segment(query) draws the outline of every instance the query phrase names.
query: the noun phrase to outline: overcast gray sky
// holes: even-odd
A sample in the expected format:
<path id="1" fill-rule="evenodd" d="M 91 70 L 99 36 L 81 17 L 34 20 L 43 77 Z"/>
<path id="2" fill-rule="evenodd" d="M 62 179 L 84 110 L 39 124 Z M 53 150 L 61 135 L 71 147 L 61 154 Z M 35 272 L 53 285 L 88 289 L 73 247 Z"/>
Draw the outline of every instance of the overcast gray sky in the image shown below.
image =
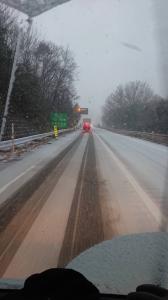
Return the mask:
<path id="1" fill-rule="evenodd" d="M 158 61 L 158 47 L 156 47 L 156 22 L 153 7 L 153 0 L 73 0 L 67 3 L 41 15 L 35 19 L 35 25 L 42 38 L 49 40 L 59 45 L 69 46 L 73 53 L 78 66 L 78 79 L 76 86 L 80 99 L 81 106 L 85 107 L 89 107 L 91 116 L 95 121 L 100 119 L 102 106 L 109 93 L 113 91 L 118 84 L 127 82 L 131 80 L 146 80 L 156 92 L 163 94 L 163 91 L 159 74 Z"/>

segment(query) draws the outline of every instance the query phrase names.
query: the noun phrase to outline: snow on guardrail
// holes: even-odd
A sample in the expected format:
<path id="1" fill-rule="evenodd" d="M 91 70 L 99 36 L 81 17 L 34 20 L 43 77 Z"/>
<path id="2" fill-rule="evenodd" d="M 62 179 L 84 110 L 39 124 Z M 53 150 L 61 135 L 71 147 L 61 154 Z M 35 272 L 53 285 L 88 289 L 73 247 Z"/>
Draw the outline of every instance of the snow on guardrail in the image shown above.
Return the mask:
<path id="1" fill-rule="evenodd" d="M 29 143 L 35 140 L 39 140 L 44 138 L 49 137 L 54 135 L 54 132 L 52 131 L 50 132 L 41 134 L 30 136 L 25 137 L 16 139 L 14 141 L 14 145 L 16 146 L 20 146 L 24 144 Z M 0 142 L 0 150 L 8 150 L 12 148 L 12 146 L 13 140 L 6 140 L 8 141 L 4 141 Z M 74 130 L 74 128 L 69 128 L 71 129 L 65 129 L 59 130 L 59 134 L 61 134 L 65 132 L 69 132 Z"/>

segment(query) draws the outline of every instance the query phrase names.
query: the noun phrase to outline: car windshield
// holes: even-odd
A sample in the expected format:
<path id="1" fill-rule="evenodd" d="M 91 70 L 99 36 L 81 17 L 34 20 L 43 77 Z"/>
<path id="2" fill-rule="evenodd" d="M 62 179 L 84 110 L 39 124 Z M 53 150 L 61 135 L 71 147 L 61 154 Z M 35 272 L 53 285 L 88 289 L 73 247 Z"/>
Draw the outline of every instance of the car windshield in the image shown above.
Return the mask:
<path id="1" fill-rule="evenodd" d="M 168 201 L 167 197 L 168 119 L 168 88 L 167 84 L 168 66 L 168 22 L 167 18 L 168 0 L 38 0 L 0 0 L 0 236 L 0 279 L 23 280 L 32 274 L 54 267 L 72 267 L 80 271 L 101 286 L 102 281 L 105 292 L 111 277 L 105 276 L 107 265 L 113 260 L 113 271 L 122 286 L 120 272 L 122 268 L 117 259 L 124 265 L 129 257 L 133 268 L 138 260 L 136 273 L 139 280 L 168 286 L 165 263 L 168 252 L 168 242 L 158 248 L 162 241 L 166 242 Z M 124 278 L 131 280 L 125 268 Z M 110 290 L 122 291 L 114 285 Z M 163 261 L 157 264 L 162 257 Z"/>

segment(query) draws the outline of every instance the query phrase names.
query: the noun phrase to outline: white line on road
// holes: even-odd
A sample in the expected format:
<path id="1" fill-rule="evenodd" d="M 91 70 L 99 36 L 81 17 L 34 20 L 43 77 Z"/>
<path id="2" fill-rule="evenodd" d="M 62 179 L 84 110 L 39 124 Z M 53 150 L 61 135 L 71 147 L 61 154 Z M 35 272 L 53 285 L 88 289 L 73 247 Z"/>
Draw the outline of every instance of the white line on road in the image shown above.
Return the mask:
<path id="1" fill-rule="evenodd" d="M 103 129 L 103 130 L 107 132 L 107 131 L 111 133 L 111 134 L 118 135 L 122 136 L 123 137 L 127 140 L 130 139 L 134 140 L 134 142 L 141 144 L 147 144 L 151 148 L 156 151 L 158 151 L 158 150 L 163 152 L 167 154 L 168 154 L 168 146 L 148 140 L 138 138 L 134 136 L 131 136 L 122 134 L 107 130 Z"/>
<path id="2" fill-rule="evenodd" d="M 34 166 L 32 166 L 30 167 L 19 175 L 12 180 L 7 184 L 3 186 L 0 190 L 0 194 L 2 194 L 8 187 L 14 183 L 23 176 L 27 173 L 34 168 L 36 167 Z"/>
<path id="3" fill-rule="evenodd" d="M 128 170 L 125 165 L 121 162 L 113 152 L 100 137 L 96 134 L 95 134 L 96 136 L 103 145 L 111 157 L 113 159 L 120 169 L 124 174 L 131 184 L 142 200 L 147 208 L 148 208 L 150 212 L 158 223 L 161 224 L 161 220 L 163 217 L 160 210 L 159 209 L 155 204 L 151 198 L 149 196 L 142 188 L 132 175 Z"/>

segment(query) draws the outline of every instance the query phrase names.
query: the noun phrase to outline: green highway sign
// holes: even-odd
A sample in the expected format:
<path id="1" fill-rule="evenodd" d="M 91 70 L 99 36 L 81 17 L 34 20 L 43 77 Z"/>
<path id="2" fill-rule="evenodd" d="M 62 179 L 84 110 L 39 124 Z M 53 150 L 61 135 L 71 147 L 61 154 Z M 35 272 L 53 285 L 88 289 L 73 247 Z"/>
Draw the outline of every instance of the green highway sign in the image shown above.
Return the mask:
<path id="1" fill-rule="evenodd" d="M 66 129 L 68 126 L 68 120 L 67 113 L 59 113 L 53 112 L 50 117 L 50 119 L 52 126 L 56 126 L 60 129 Z"/>

